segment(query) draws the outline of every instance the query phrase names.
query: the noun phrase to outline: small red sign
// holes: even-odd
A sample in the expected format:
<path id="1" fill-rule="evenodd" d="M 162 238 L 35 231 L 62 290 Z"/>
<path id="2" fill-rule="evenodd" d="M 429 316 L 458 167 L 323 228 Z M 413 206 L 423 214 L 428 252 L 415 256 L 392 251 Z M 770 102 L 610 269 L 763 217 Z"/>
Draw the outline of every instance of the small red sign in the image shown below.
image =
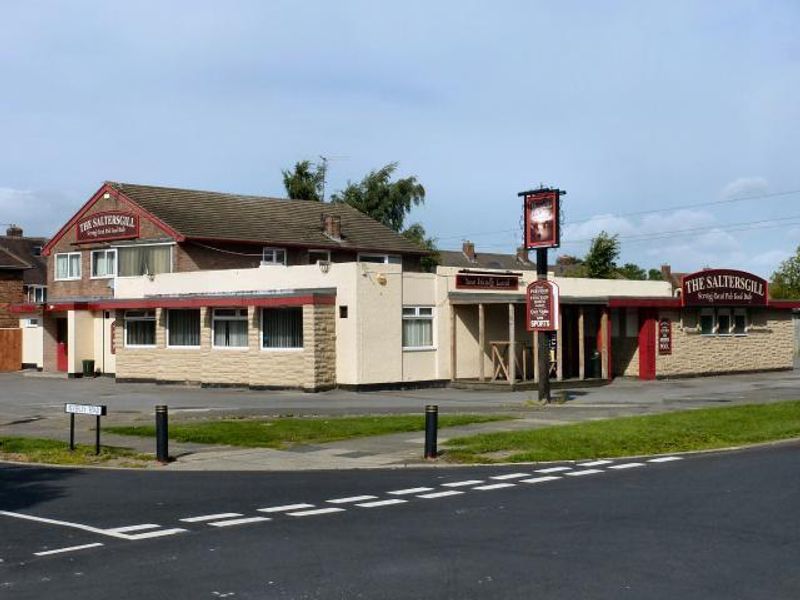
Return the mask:
<path id="1" fill-rule="evenodd" d="M 560 243 L 559 220 L 559 190 L 540 190 L 525 194 L 524 216 L 525 222 L 525 249 L 531 249 L 558 247 Z"/>
<path id="2" fill-rule="evenodd" d="M 526 324 L 528 331 L 554 331 L 558 329 L 559 315 L 559 288 L 555 283 L 545 280 L 536 280 L 527 286 L 526 297 Z"/>
<path id="3" fill-rule="evenodd" d="M 663 318 L 658 321 L 658 350 L 660 355 L 670 355 L 672 352 L 672 334 L 671 319 Z"/>
<path id="4" fill-rule="evenodd" d="M 456 276 L 456 289 L 463 289 L 507 290 L 517 290 L 519 286 L 519 277 L 515 275 L 500 275 L 476 273 L 458 273 Z"/>
<path id="5" fill-rule="evenodd" d="M 132 213 L 112 211 L 92 214 L 80 220 L 76 225 L 76 243 L 82 243 L 135 238 L 139 236 L 139 217 Z"/>

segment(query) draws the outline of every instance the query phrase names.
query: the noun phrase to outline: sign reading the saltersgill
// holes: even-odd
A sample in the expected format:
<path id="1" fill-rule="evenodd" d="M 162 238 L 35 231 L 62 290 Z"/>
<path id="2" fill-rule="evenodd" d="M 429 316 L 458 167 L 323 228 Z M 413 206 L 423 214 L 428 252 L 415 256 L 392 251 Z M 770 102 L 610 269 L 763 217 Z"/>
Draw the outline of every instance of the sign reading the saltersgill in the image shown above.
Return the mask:
<path id="1" fill-rule="evenodd" d="M 124 212 L 104 212 L 90 215 L 77 222 L 76 229 L 76 239 L 77 243 L 135 238 L 139 236 L 139 219 L 137 215 Z"/>
<path id="2" fill-rule="evenodd" d="M 743 271 L 721 269 L 700 271 L 683 277 L 681 294 L 683 306 L 763 306 L 767 304 L 767 281 L 757 276 Z"/>

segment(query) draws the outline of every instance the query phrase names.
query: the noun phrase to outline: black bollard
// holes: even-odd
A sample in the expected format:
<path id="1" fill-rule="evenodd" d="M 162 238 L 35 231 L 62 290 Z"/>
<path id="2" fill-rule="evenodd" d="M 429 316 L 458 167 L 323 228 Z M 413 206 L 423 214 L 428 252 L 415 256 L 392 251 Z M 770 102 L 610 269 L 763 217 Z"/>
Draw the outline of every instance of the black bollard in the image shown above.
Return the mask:
<path id="1" fill-rule="evenodd" d="M 426 405 L 425 410 L 425 448 L 424 457 L 427 459 L 435 459 L 437 456 L 438 410 L 438 405 Z"/>
<path id="2" fill-rule="evenodd" d="M 165 465 L 169 461 L 168 438 L 168 407 L 165 405 L 158 405 L 155 407 L 156 419 L 156 456 L 158 461 Z"/>

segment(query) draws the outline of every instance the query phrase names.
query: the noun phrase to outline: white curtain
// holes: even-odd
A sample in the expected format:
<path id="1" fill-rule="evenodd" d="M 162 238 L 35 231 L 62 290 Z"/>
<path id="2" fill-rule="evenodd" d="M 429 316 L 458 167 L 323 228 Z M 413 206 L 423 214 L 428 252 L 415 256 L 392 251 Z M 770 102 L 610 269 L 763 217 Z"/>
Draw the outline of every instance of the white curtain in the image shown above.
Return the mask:
<path id="1" fill-rule="evenodd" d="M 248 327 L 246 318 L 238 319 L 221 320 L 215 318 L 214 323 L 214 345 L 218 347 L 248 347 Z"/>
<path id="2" fill-rule="evenodd" d="M 171 247 L 167 245 L 162 246 L 135 246 L 118 248 L 119 264 L 119 276 L 135 276 L 171 272 Z"/>
<path id="3" fill-rule="evenodd" d="M 403 347 L 407 348 L 426 347 L 431 347 L 433 344 L 433 335 L 432 337 L 433 327 L 432 318 L 416 318 L 412 319 L 403 319 Z"/>

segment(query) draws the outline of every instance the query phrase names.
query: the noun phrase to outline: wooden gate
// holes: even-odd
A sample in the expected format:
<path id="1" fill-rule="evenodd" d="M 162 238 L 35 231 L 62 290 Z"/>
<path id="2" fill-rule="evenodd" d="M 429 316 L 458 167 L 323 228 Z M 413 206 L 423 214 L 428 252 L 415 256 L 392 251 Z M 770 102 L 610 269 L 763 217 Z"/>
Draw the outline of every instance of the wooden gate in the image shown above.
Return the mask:
<path id="1" fill-rule="evenodd" d="M 17 371 L 21 369 L 22 363 L 22 330 L 18 328 L 13 329 L 0 329 L 0 372 Z"/>

